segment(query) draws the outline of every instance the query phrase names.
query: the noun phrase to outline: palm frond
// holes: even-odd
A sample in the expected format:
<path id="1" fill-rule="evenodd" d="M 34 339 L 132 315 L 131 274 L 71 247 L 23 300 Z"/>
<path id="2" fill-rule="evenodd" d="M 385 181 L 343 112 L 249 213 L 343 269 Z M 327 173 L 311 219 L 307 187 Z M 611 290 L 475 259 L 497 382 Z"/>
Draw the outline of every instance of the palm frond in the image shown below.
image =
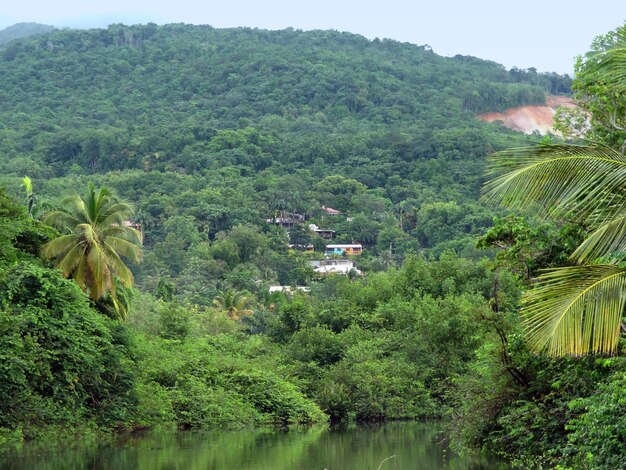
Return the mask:
<path id="1" fill-rule="evenodd" d="M 123 222 L 134 215 L 134 211 L 130 205 L 125 203 L 114 203 L 107 207 L 102 211 L 100 220 L 99 221 L 102 225 L 106 226 L 114 224 L 122 225 Z"/>
<path id="2" fill-rule="evenodd" d="M 132 227 L 118 226 L 112 225 L 114 226 L 109 226 L 101 230 L 101 234 L 103 238 L 112 237 L 120 238 L 130 242 L 139 246 L 142 244 L 142 235 L 140 231 Z"/>
<path id="3" fill-rule="evenodd" d="M 75 244 L 72 248 L 63 255 L 56 265 L 56 268 L 61 270 L 63 272 L 64 276 L 69 277 L 75 270 L 77 268 L 84 253 L 84 247 L 80 244 Z"/>
<path id="4" fill-rule="evenodd" d="M 82 256 L 77 266 L 72 275 L 72 279 L 85 291 L 89 282 L 90 284 L 91 274 L 89 268 L 88 268 L 86 256 Z"/>
<path id="5" fill-rule="evenodd" d="M 110 266 L 112 271 L 118 276 L 120 281 L 127 287 L 131 287 L 133 280 L 133 276 L 131 271 L 124 263 L 116 252 L 116 249 L 112 247 L 106 241 L 102 247 L 103 251 L 107 258 L 107 262 Z"/>
<path id="6" fill-rule="evenodd" d="M 80 233 L 86 244 L 90 246 L 100 244 L 100 238 L 97 233 L 95 227 L 91 224 L 86 223 L 84 224 L 78 224 L 75 228 L 75 233 Z"/>
<path id="7" fill-rule="evenodd" d="M 89 221 L 89 219 L 85 204 L 79 195 L 74 193 L 67 196 L 61 201 L 60 205 L 68 211 L 66 212 L 72 213 L 75 217 L 83 222 Z"/>
<path id="8" fill-rule="evenodd" d="M 121 238 L 108 236 L 105 240 L 105 243 L 110 249 L 119 253 L 119 254 L 136 263 L 140 262 L 142 258 L 142 252 L 141 247 L 136 244 Z"/>
<path id="9" fill-rule="evenodd" d="M 42 222 L 47 225 L 63 230 L 64 229 L 72 228 L 81 222 L 73 215 L 66 212 L 60 211 L 52 211 L 44 214 L 42 218 Z"/>
<path id="10" fill-rule="evenodd" d="M 99 300 L 97 304 L 99 308 L 105 311 L 108 315 L 121 321 L 125 321 L 127 319 L 130 309 L 130 298 L 129 291 L 123 287 L 117 286 L 115 296 L 111 292 Z"/>
<path id="11" fill-rule="evenodd" d="M 571 255 L 571 259 L 580 263 L 590 262 L 599 258 L 607 258 L 613 261 L 617 261 L 623 255 L 626 250 L 626 214 L 608 222 L 593 231 Z"/>
<path id="12" fill-rule="evenodd" d="M 80 238 L 75 234 L 69 234 L 60 236 L 48 242 L 41 247 L 41 256 L 46 259 L 61 257 L 80 242 Z"/>
<path id="13" fill-rule="evenodd" d="M 603 82 L 607 82 L 626 91 L 626 38 L 621 37 L 616 45 L 604 51 L 591 55 L 586 65 L 587 70 L 591 73 L 598 76 Z"/>
<path id="14" fill-rule="evenodd" d="M 514 149 L 496 153 L 492 157 L 487 173 L 494 178 L 485 184 L 483 190 L 483 197 L 490 202 L 500 203 L 510 207 L 524 209 L 539 205 L 544 213 L 553 213 L 557 215 L 575 214 L 598 226 L 607 222 L 623 211 L 626 206 L 626 156 L 609 148 L 597 146 L 559 145 L 542 145 L 538 146 Z"/>
<path id="15" fill-rule="evenodd" d="M 25 188 L 26 193 L 29 194 L 33 192 L 33 187 L 31 178 L 27 176 L 24 176 L 22 179 L 22 184 L 21 186 Z"/>
<path id="16" fill-rule="evenodd" d="M 225 311 L 231 319 L 238 319 L 240 315 L 248 315 L 254 312 L 252 310 L 246 309 L 253 301 L 247 296 L 245 291 L 237 291 L 233 289 L 229 289 L 226 291 L 219 292 L 212 302 L 213 306 Z"/>
<path id="17" fill-rule="evenodd" d="M 535 288 L 525 293 L 523 309 L 523 324 L 529 346 L 537 352 L 545 350 L 552 355 L 582 355 L 590 353 L 613 354 L 616 349 L 620 331 L 620 324 L 626 301 L 626 270 L 614 265 L 583 265 L 557 268 L 547 271 L 538 278 Z"/>
<path id="18" fill-rule="evenodd" d="M 224 308 L 225 304 L 226 306 L 226 302 L 225 300 L 222 296 L 218 295 L 213 299 L 212 304 L 214 306 L 220 308 Z"/>
<path id="19" fill-rule="evenodd" d="M 95 244 L 90 247 L 86 257 L 86 261 L 91 274 L 90 283 L 90 297 L 94 300 L 101 298 L 105 293 L 113 287 L 113 281 L 110 269 L 106 262 L 107 261 L 106 256 L 101 246 L 97 244 Z"/>

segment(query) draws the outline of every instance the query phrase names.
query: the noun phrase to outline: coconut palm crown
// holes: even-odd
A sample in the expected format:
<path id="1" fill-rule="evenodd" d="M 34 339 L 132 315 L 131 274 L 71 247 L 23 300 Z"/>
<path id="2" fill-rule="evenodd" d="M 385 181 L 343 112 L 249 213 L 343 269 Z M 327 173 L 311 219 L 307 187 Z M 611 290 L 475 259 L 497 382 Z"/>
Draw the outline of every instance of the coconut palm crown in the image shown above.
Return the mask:
<path id="1" fill-rule="evenodd" d="M 247 296 L 246 292 L 241 291 L 237 291 L 233 289 L 229 289 L 225 291 L 220 291 L 213 301 L 213 305 L 219 309 L 227 313 L 228 317 L 234 320 L 238 320 L 242 316 L 253 314 L 253 310 L 247 309 L 251 302 L 251 298 Z"/>
<path id="2" fill-rule="evenodd" d="M 103 187 L 98 190 L 90 183 L 86 197 L 82 198 L 77 194 L 69 196 L 62 201 L 63 210 L 50 212 L 44 216 L 43 222 L 59 229 L 62 234 L 44 245 L 41 252 L 44 258 L 55 260 L 55 265 L 66 277 L 74 279 L 82 289 L 89 292 L 89 296 L 93 301 L 98 301 L 108 294 L 115 298 L 115 276 L 124 286 L 131 287 L 133 280 L 133 275 L 122 259 L 123 257 L 133 262 L 140 262 L 142 257 L 141 242 L 141 233 L 126 223 L 133 214 L 132 208 L 128 204 L 115 200 L 109 190 Z"/>
<path id="3" fill-rule="evenodd" d="M 588 236 L 571 255 L 572 265 L 545 270 L 538 278 L 534 287 L 524 295 L 522 308 L 523 324 L 529 346 L 536 351 L 545 351 L 553 355 L 614 354 L 618 344 L 626 300 L 626 168 L 625 145 L 621 145 L 621 151 L 599 144 L 571 145 L 544 144 L 528 148 L 513 149 L 497 153 L 492 158 L 487 172 L 492 179 L 483 187 L 483 195 L 487 200 L 520 209 L 536 209 L 544 215 L 577 221 L 588 229 Z M 624 100 L 626 96 L 626 38 L 621 31 L 608 48 L 592 54 L 586 58 L 585 71 L 588 80 L 606 83 L 615 99 Z M 588 99 L 603 99 L 591 95 Z"/>

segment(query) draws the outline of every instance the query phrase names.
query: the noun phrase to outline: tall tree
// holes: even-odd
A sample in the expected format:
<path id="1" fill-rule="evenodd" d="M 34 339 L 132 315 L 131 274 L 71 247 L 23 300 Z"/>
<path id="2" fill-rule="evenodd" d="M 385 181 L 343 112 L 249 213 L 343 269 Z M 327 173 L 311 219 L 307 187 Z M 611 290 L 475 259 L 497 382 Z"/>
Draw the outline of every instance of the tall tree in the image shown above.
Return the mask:
<path id="1" fill-rule="evenodd" d="M 116 200 L 107 188 L 97 190 L 90 182 L 85 199 L 76 194 L 66 197 L 62 203 L 63 210 L 51 212 L 45 215 L 43 222 L 58 228 L 62 234 L 42 247 L 42 257 L 55 259 L 55 266 L 61 270 L 66 277 L 74 279 L 83 290 L 88 291 L 91 299 L 97 302 L 109 294 L 115 301 L 115 276 L 125 287 L 131 287 L 134 277 L 122 258 L 123 257 L 133 262 L 140 262 L 142 257 L 141 241 L 141 233 L 129 225 L 128 221 L 133 214 L 132 208 L 127 204 Z"/>

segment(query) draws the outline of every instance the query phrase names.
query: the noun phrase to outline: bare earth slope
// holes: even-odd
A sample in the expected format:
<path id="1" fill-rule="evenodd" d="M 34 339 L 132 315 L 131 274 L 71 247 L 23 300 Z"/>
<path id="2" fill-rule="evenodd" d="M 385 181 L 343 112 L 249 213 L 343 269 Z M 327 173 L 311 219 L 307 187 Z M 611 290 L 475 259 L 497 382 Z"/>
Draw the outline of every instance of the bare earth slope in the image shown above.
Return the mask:
<path id="1" fill-rule="evenodd" d="M 542 134 L 546 134 L 553 131 L 554 117 L 557 107 L 567 107 L 572 108 L 575 106 L 570 98 L 559 96 L 548 96 L 546 102 L 546 106 L 525 106 L 512 108 L 500 113 L 494 112 L 486 113 L 478 115 L 477 118 L 487 122 L 492 122 L 501 121 L 503 125 L 511 129 L 522 132 L 526 134 L 532 134 L 535 130 Z"/>

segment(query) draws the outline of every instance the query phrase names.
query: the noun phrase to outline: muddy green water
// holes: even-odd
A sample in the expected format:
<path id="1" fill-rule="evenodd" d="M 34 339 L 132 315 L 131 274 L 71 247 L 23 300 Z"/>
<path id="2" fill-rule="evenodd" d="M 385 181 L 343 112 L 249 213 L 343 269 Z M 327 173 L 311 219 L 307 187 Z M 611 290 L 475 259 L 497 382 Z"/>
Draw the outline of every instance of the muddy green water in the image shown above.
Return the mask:
<path id="1" fill-rule="evenodd" d="M 507 469 L 506 465 L 486 458 L 462 457 L 452 454 L 439 444 L 439 426 L 435 424 L 413 423 L 406 422 L 371 426 L 354 426 L 342 429 L 314 428 L 284 431 L 270 430 L 240 431 L 156 433 L 121 437 L 113 442 L 99 444 L 74 442 L 62 447 L 45 447 L 40 444 L 11 449 L 0 449 L 0 469 L 68 469 L 207 470 L 294 470 L 367 470 L 418 469 L 422 470 L 455 469 L 485 470 L 490 469 Z"/>

